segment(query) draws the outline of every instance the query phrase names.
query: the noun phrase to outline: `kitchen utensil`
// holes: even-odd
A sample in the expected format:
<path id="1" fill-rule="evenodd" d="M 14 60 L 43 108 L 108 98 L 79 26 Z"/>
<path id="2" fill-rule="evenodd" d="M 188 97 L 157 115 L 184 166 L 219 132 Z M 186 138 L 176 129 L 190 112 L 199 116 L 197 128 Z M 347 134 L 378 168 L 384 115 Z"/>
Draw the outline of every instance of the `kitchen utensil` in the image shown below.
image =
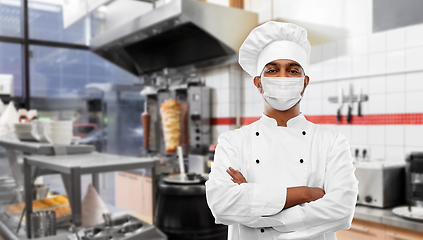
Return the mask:
<path id="1" fill-rule="evenodd" d="M 147 102 L 145 102 L 145 109 L 143 114 L 142 112 L 141 119 L 143 128 L 144 142 L 144 148 L 148 149 L 149 137 L 150 130 L 149 132 L 150 125 L 150 121 L 151 117 L 149 113 L 147 111 Z"/>
<path id="2" fill-rule="evenodd" d="M 342 88 L 338 88 L 338 103 L 337 118 L 337 122 L 341 122 L 341 112 L 343 105 L 343 92 Z"/>
<path id="3" fill-rule="evenodd" d="M 364 100 L 362 88 L 360 88 L 360 93 L 358 97 L 358 116 L 362 116 L 362 106 L 361 104 Z"/>
<path id="4" fill-rule="evenodd" d="M 348 108 L 347 122 L 350 123 L 351 123 L 352 119 L 353 101 L 354 94 L 353 91 L 353 86 L 351 82 L 349 89 L 349 93 Z"/>
<path id="5" fill-rule="evenodd" d="M 45 184 L 34 184 L 33 189 L 33 199 L 36 200 L 43 199 L 47 197 L 49 190 L 49 186 Z"/>
<path id="6" fill-rule="evenodd" d="M 179 166 L 181 175 L 185 174 L 184 160 L 182 151 L 182 147 L 180 146 L 177 147 L 178 158 Z"/>
<path id="7" fill-rule="evenodd" d="M 423 207 L 423 152 L 413 152 L 407 156 L 406 161 L 406 198 L 409 205 Z"/>
<path id="8" fill-rule="evenodd" d="M 359 197 L 357 203 L 363 205 L 371 206 L 381 208 L 396 206 L 404 203 L 405 196 L 404 189 L 404 164 L 396 163 L 391 163 L 379 161 L 372 161 L 368 162 L 355 162 L 354 164 L 356 168 L 355 174 L 357 179 L 359 182 Z"/>
<path id="9" fill-rule="evenodd" d="M 31 229 L 31 234 L 32 238 L 36 238 L 43 237 L 52 236 L 56 235 L 56 221 L 55 212 L 53 211 L 41 211 L 39 212 L 35 212 L 31 213 L 31 225 L 33 226 Z"/>
<path id="10" fill-rule="evenodd" d="M 411 207 L 411 211 L 410 211 L 408 206 L 400 206 L 402 207 L 397 207 L 391 210 L 396 215 L 409 219 L 414 220 L 418 220 L 423 221 L 423 208 L 421 207 Z"/>

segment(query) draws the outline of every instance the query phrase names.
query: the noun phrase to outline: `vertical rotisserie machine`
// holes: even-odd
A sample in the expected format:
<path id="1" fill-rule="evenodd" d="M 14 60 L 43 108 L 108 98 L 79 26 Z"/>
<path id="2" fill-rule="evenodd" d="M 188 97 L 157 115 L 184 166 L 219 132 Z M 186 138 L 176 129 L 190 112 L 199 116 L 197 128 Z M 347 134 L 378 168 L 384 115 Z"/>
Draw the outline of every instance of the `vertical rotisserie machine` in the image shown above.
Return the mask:
<path id="1" fill-rule="evenodd" d="M 167 99 L 174 99 L 179 103 L 181 115 L 180 119 L 181 129 L 180 145 L 185 156 L 189 155 L 189 162 L 188 167 L 190 171 L 198 173 L 206 173 L 206 158 L 202 157 L 207 155 L 209 146 L 211 143 L 211 89 L 198 82 L 183 85 L 173 86 L 152 91 L 145 91 L 147 111 L 150 115 L 149 130 L 146 149 L 148 153 L 152 154 L 156 153 L 166 155 L 165 144 L 161 115 L 160 114 L 160 107 Z"/>

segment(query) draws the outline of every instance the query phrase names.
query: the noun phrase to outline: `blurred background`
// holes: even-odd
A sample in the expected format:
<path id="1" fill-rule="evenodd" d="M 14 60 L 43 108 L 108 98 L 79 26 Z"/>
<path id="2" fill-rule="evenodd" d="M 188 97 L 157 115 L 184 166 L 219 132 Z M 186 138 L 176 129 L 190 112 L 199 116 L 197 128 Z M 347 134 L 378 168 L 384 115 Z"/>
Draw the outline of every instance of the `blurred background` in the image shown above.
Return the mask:
<path id="1" fill-rule="evenodd" d="M 311 45 L 310 82 L 301 101 L 301 111 L 308 120 L 338 131 L 347 137 L 355 162 L 377 161 L 383 172 L 391 165 L 404 167 L 412 153 L 423 152 L 423 62 L 421 58 L 423 54 L 423 1 L 417 0 L 296 0 L 98 0 L 0 0 L 0 99 L 6 104 L 12 101 L 16 108 L 37 109 L 39 117 L 55 120 L 73 120 L 73 136 L 81 137 L 80 143 L 93 145 L 98 152 L 137 157 L 156 156 L 166 159 L 176 159 L 176 153 L 167 151 L 161 122 L 160 107 L 167 99 L 174 99 L 180 104 L 181 118 L 181 144 L 187 167 L 200 173 L 207 172 L 219 134 L 250 124 L 262 117 L 263 99 L 253 84 L 253 80 L 237 63 L 239 47 L 252 29 L 270 20 L 295 23 L 307 29 Z M 370 218 L 366 209 L 357 217 L 354 233 L 347 233 L 338 239 L 354 239 L 365 236 L 369 239 L 404 239 L 395 235 L 411 239 L 422 239 L 423 225 L 401 219 L 394 224 L 374 213 L 374 229 L 362 219 Z M 137 211 L 136 203 L 122 203 L 122 196 L 129 193 L 124 188 L 126 175 L 109 173 L 101 175 L 101 196 L 106 203 Z M 45 176 L 44 181 L 58 191 L 64 189 L 54 176 Z M 7 159 L 2 157 L 0 175 L 10 175 Z M 405 199 L 410 197 L 404 191 L 408 177 L 395 193 Z M 362 204 L 385 208 L 390 204 L 376 205 L 373 195 L 371 201 L 363 200 Z M 414 204 L 423 205 L 423 195 L 413 197 Z M 140 211 L 152 218 L 151 204 Z M 83 181 L 82 189 L 85 193 L 90 178 Z M 383 181 L 376 189 L 390 188 Z M 361 193 L 369 197 L 368 188 Z M 149 115 L 143 122 L 142 113 Z"/>

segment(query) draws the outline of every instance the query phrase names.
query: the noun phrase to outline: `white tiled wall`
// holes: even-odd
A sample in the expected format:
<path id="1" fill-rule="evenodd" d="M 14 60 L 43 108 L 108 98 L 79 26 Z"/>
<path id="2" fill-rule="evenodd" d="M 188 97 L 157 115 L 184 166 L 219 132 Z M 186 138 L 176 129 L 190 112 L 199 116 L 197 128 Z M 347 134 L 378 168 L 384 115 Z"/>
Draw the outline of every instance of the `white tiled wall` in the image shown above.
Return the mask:
<path id="1" fill-rule="evenodd" d="M 344 89 L 344 95 L 348 94 L 350 82 L 354 87 L 354 93 L 359 95 L 360 89 L 369 96 L 369 101 L 362 104 L 362 114 L 423 113 L 423 62 L 421 58 L 423 54 L 423 24 L 421 24 L 373 34 L 312 46 L 312 63 L 310 67 L 310 84 L 302 103 L 308 107 L 302 109 L 305 115 L 336 115 L 337 105 L 328 102 L 328 96 L 337 96 L 339 86 Z M 413 151 L 423 151 L 423 125 L 327 125 L 327 127 L 336 129 L 344 134 L 352 145 L 363 146 L 371 146 L 371 158 L 385 159 L 389 161 L 404 161 L 405 155 Z M 354 114 L 357 114 L 357 106 L 355 105 Z M 346 115 L 346 105 L 342 112 Z M 333 56 L 336 48 L 336 57 Z M 318 96 L 322 96 L 319 100 Z"/>
<path id="2" fill-rule="evenodd" d="M 204 79 L 206 85 L 212 89 L 212 118 L 235 118 L 238 111 L 241 115 L 241 109 L 237 106 L 240 105 L 241 100 L 240 100 L 242 92 L 241 85 L 242 69 L 236 64 L 230 64 L 232 65 L 218 67 L 208 70 L 199 73 L 199 76 Z M 212 127 L 212 142 L 217 144 L 217 139 L 220 134 L 235 128 L 237 125 L 216 125 Z"/>
<path id="3" fill-rule="evenodd" d="M 311 63 L 309 70 L 310 82 L 301 104 L 301 111 L 306 115 L 335 115 L 338 105 L 328 101 L 329 97 L 338 95 L 338 89 L 342 87 L 344 95 L 349 95 L 349 85 L 353 84 L 354 94 L 364 93 L 368 95 L 369 101 L 362 103 L 362 114 L 423 113 L 423 62 L 421 58 L 423 54 L 423 24 L 367 35 L 312 46 Z M 213 88 L 213 117 L 218 118 L 237 117 L 236 111 L 239 107 L 240 117 L 260 117 L 263 110 L 263 100 L 253 83 L 253 79 L 236 64 L 220 67 L 202 72 L 207 85 Z M 405 155 L 413 151 L 423 151 L 423 125 L 342 125 L 324 125 L 344 134 L 352 146 L 369 146 L 371 151 L 371 158 L 392 161 L 404 161 Z M 218 125 L 213 127 L 213 140 L 216 144 L 218 136 L 222 133 L 235 128 L 235 125 Z M 342 110 L 344 115 L 348 112 L 345 103 Z M 357 116 L 357 105 L 354 105 L 353 114 Z"/>

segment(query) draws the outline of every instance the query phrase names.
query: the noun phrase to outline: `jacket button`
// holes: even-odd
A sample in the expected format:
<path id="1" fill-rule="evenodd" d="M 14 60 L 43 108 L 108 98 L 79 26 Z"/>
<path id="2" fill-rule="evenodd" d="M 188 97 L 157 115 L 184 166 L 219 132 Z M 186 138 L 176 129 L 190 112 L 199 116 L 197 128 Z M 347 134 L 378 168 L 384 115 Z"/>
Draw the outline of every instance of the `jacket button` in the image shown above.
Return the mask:
<path id="1" fill-rule="evenodd" d="M 301 133 L 304 135 L 306 135 L 306 132 L 304 131 Z"/>
<path id="2" fill-rule="evenodd" d="M 256 162 L 257 164 L 260 163 L 259 159 L 256 159 Z"/>
<path id="3" fill-rule="evenodd" d="M 300 159 L 300 163 L 303 163 L 305 161 L 302 159 Z"/>
<path id="4" fill-rule="evenodd" d="M 262 234 L 263 233 L 264 233 L 265 230 L 263 228 L 260 230 Z"/>
<path id="5" fill-rule="evenodd" d="M 256 132 L 256 136 L 259 136 L 259 132 Z"/>

